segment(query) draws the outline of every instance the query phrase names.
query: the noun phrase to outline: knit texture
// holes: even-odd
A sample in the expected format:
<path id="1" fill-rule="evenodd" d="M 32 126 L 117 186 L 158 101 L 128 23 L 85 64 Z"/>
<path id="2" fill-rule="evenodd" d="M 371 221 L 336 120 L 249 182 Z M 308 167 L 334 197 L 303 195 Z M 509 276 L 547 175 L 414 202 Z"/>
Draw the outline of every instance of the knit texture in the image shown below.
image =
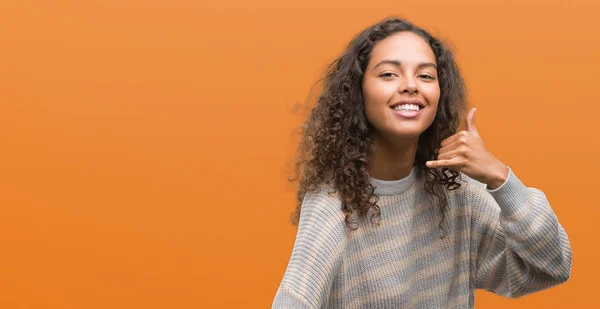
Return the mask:
<path id="1" fill-rule="evenodd" d="M 330 196 L 331 187 L 323 186 L 320 191 L 307 193 L 304 199 L 294 247 L 286 270 L 273 302 L 272 308 L 459 308 L 474 308 L 474 292 L 478 287 L 509 298 L 515 298 L 551 287 L 566 281 L 570 277 L 572 253 L 569 240 L 542 191 L 523 185 L 509 166 L 509 175 L 504 184 L 493 190 L 463 174 L 460 189 L 448 191 L 448 206 L 443 227 L 446 236 L 441 239 L 439 224 L 442 217 L 436 199 L 425 192 L 423 179 L 415 168 L 403 179 L 392 181 L 370 180 L 379 196 L 378 204 L 381 210 L 380 226 L 371 225 L 369 218 L 359 218 L 359 230 L 353 231 L 346 227 L 339 198 L 334 194 Z"/>

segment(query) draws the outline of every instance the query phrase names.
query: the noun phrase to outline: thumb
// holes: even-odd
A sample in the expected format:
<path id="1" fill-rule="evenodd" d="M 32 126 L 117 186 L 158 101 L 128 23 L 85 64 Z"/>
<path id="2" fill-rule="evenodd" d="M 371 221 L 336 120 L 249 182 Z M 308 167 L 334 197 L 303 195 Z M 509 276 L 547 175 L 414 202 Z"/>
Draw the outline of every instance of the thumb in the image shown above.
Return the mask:
<path id="1" fill-rule="evenodd" d="M 475 113 L 477 109 L 476 108 L 472 108 L 469 113 L 466 120 L 466 127 L 467 131 L 468 131 L 479 137 L 481 137 L 480 136 L 475 124 L 474 117 Z"/>

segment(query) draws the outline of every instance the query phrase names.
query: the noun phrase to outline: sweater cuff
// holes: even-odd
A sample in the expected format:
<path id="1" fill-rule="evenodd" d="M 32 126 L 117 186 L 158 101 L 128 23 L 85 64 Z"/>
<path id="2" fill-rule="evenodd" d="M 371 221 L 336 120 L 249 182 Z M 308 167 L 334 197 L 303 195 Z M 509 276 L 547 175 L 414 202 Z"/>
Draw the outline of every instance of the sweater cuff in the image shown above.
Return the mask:
<path id="1" fill-rule="evenodd" d="M 509 216 L 521 210 L 527 203 L 527 199 L 528 189 L 514 173 L 510 167 L 508 167 L 508 176 L 506 180 L 502 185 L 495 189 L 486 188 L 487 192 L 489 192 L 496 201 L 504 214 Z"/>

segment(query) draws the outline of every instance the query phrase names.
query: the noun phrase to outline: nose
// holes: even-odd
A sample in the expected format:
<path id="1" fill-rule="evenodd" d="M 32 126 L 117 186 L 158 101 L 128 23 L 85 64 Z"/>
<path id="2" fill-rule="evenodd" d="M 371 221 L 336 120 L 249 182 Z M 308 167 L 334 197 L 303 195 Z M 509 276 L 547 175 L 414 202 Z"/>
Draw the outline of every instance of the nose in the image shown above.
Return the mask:
<path id="1" fill-rule="evenodd" d="M 398 90 L 401 93 L 406 93 L 410 94 L 418 92 L 418 90 L 416 82 L 414 78 L 407 77 L 403 77 L 401 81 Z"/>

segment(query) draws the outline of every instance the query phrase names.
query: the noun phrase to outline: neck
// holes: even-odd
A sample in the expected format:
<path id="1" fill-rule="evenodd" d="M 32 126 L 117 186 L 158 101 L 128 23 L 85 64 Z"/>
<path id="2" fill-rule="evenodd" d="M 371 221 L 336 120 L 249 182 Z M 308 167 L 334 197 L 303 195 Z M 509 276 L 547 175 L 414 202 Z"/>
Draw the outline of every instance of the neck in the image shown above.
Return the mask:
<path id="1" fill-rule="evenodd" d="M 396 180 L 407 177 L 410 173 L 414 163 L 418 142 L 418 137 L 414 138 L 402 139 L 395 138 L 392 140 L 386 138 L 379 134 L 373 134 L 373 145 L 372 162 L 370 170 L 370 176 L 376 179 L 389 181 Z"/>

